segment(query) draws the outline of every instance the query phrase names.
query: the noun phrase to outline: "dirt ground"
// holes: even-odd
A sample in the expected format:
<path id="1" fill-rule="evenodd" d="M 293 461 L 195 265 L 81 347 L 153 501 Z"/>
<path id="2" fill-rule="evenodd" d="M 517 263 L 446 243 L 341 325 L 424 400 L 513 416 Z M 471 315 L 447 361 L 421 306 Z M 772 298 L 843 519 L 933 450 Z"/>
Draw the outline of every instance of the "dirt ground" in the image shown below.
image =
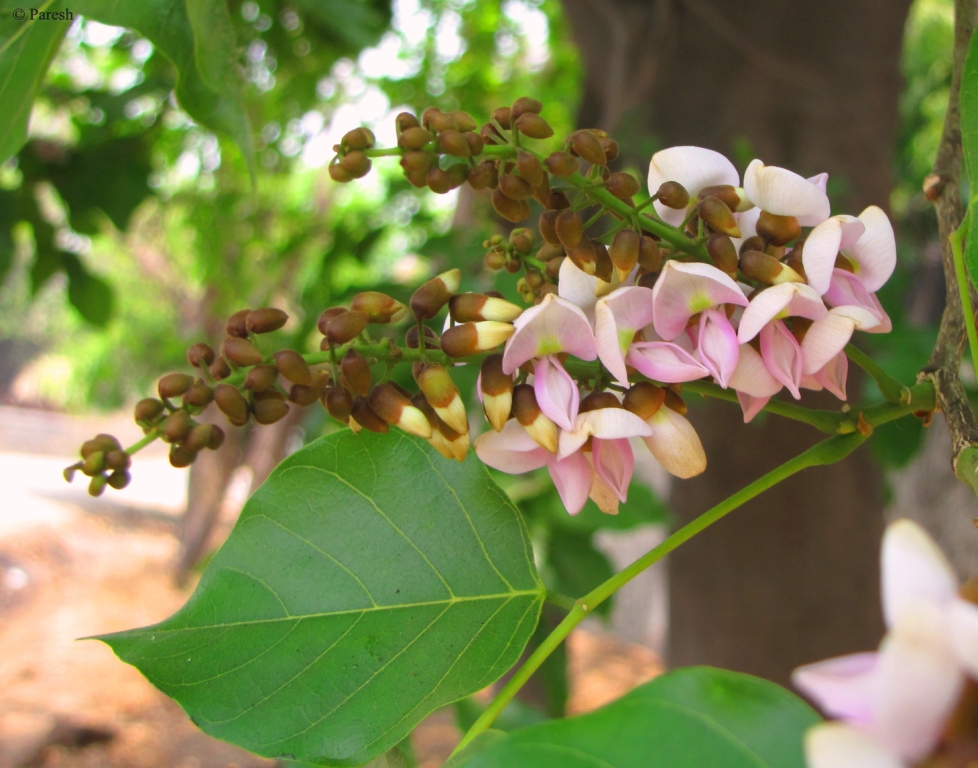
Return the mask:
<path id="1" fill-rule="evenodd" d="M 72 419 L 59 415 L 0 407 L 0 604 L 0 767 L 95 768 L 122 766 L 137 768 L 249 768 L 276 764 L 209 737 L 192 725 L 183 711 L 99 642 L 79 638 L 152 623 L 169 615 L 187 599 L 192 586 L 176 587 L 172 578 L 178 517 L 183 501 L 186 473 L 170 468 L 160 451 L 140 455 L 130 489 L 95 501 L 85 495 L 83 484 L 66 485 L 59 472 L 70 460 L 69 447 L 105 428 L 104 420 Z M 569 640 L 572 692 L 569 710 L 586 712 L 611 700 L 661 671 L 655 655 L 641 646 L 626 644 L 596 627 L 576 632 Z M 431 715 L 411 737 L 419 764 L 425 768 L 440 766 L 460 737 L 449 710 Z M 107 429 L 122 433 L 125 422 L 118 420 Z"/>

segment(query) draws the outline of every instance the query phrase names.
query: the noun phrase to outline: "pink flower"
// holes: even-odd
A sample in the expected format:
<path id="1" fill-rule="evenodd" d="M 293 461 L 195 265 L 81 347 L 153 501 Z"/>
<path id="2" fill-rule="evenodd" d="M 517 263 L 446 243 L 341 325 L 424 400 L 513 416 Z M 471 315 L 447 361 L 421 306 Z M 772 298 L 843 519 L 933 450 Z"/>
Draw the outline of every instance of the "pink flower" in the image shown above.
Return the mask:
<path id="1" fill-rule="evenodd" d="M 625 357 L 637 331 L 652 323 L 653 302 L 653 289 L 637 286 L 625 286 L 617 289 L 605 297 L 598 299 L 594 307 L 595 335 L 598 356 L 603 364 L 620 383 L 627 386 L 628 380 Z"/>
<path id="2" fill-rule="evenodd" d="M 534 378 L 533 383 L 537 401 L 542 412 L 563 429 L 572 429 L 578 413 L 580 397 L 577 384 L 554 356 L 547 355 L 536 360 L 534 364 Z"/>
<path id="3" fill-rule="evenodd" d="M 760 159 L 755 159 L 749 165 L 744 176 L 744 188 L 747 198 L 758 208 L 776 215 L 796 217 L 802 226 L 815 226 L 829 217 L 831 205 L 825 192 L 825 175 L 820 175 L 808 180 L 789 170 L 774 166 L 766 166 Z"/>
<path id="4" fill-rule="evenodd" d="M 736 390 L 744 415 L 745 424 L 750 422 L 764 407 L 773 395 L 782 389 L 783 384 L 770 373 L 761 355 L 749 344 L 742 344 L 740 350 L 738 364 L 730 381 L 730 386 Z"/>
<path id="5" fill-rule="evenodd" d="M 725 156 L 712 150 L 690 146 L 679 146 L 665 149 L 654 154 L 651 160 L 648 178 L 649 192 L 654 195 L 663 182 L 674 181 L 682 185 L 690 194 L 691 203 L 704 187 L 720 185 L 740 186 L 740 177 L 735 167 Z M 671 209 L 656 201 L 654 205 L 657 213 L 664 221 L 675 226 L 681 224 L 686 215 L 686 211 Z"/>
<path id="6" fill-rule="evenodd" d="M 627 363 L 652 380 L 665 383 L 678 383 L 696 380 L 710 375 L 710 371 L 692 354 L 677 343 L 658 341 L 648 341 L 644 342 L 635 342 L 630 346 L 627 357 Z"/>
<path id="7" fill-rule="evenodd" d="M 739 355 L 739 345 L 736 332 L 723 311 L 711 309 L 701 313 L 700 320 L 696 335 L 696 347 L 697 355 L 702 364 L 723 388 L 727 388 L 729 380 L 737 366 Z"/>
<path id="8" fill-rule="evenodd" d="M 597 356 L 594 335 L 588 318 L 578 306 L 567 300 L 548 293 L 540 304 L 525 311 L 514 323 L 516 330 L 506 343 L 503 360 L 503 369 L 506 374 L 511 374 L 524 363 L 534 358 L 565 351 L 583 360 L 594 360 Z"/>
<path id="9" fill-rule="evenodd" d="M 662 467 L 671 474 L 681 479 L 687 479 L 702 473 L 705 469 L 707 462 L 705 452 L 697 434 L 691 423 L 682 415 L 663 405 L 646 421 L 653 433 L 642 437 L 647 447 Z"/>
<path id="10" fill-rule="evenodd" d="M 869 206 L 856 218 L 849 216 L 835 216 L 821 223 L 812 230 L 804 245 L 802 260 L 809 283 L 820 294 L 825 294 L 828 290 L 837 258 L 841 253 L 853 267 L 856 275 L 867 292 L 872 293 L 880 289 L 891 276 L 896 264 L 896 244 L 892 226 L 886 214 L 877 206 Z"/>
<path id="11" fill-rule="evenodd" d="M 675 261 L 667 261 L 653 289 L 653 325 L 659 336 L 666 341 L 672 341 L 685 330 L 691 316 L 723 304 L 747 305 L 748 301 L 739 286 L 727 275 L 712 265 L 700 263 L 683 263 Z"/>

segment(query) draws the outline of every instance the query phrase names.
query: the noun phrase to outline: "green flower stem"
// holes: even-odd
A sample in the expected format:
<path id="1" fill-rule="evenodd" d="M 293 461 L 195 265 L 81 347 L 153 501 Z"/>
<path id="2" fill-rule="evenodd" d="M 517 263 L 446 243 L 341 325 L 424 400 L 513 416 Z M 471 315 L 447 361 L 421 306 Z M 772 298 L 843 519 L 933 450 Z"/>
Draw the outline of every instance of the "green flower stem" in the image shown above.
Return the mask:
<path id="1" fill-rule="evenodd" d="M 797 421 L 808 424 L 828 434 L 836 434 L 840 421 L 847 418 L 843 413 L 821 409 L 812 409 L 789 402 L 778 400 L 771 400 L 762 410 Z M 702 396 L 720 399 L 735 403 L 739 402 L 736 392 L 731 389 L 724 389 L 715 383 L 704 381 L 691 381 L 683 384 L 683 392 L 693 392 Z"/>
<path id="2" fill-rule="evenodd" d="M 975 317 L 970 295 L 970 287 L 963 255 L 963 243 L 969 232 L 970 220 L 973 208 L 969 207 L 968 211 L 960 227 L 951 234 L 948 239 L 952 251 L 956 280 L 958 287 L 964 320 L 976 378 L 978 381 L 978 334 L 976 330 Z"/>
<path id="3" fill-rule="evenodd" d="M 152 443 L 162 434 L 163 426 L 157 426 L 150 431 L 141 439 L 132 445 L 125 449 L 125 452 L 131 456 Z"/>
<path id="4" fill-rule="evenodd" d="M 573 610 L 576 606 L 576 602 L 573 598 L 551 590 L 547 590 L 546 595 L 546 600 L 566 610 Z"/>
<path id="5" fill-rule="evenodd" d="M 597 606 L 636 576 L 700 532 L 761 493 L 804 469 L 836 463 L 844 458 L 862 444 L 867 436 L 857 433 L 833 436 L 807 450 L 751 483 L 671 535 L 659 545 L 577 601 L 573 609 L 533 653 L 501 690 L 487 708 L 463 737 L 453 754 L 462 750 L 478 735 L 488 729 L 503 709 L 548 657 L 582 620 Z"/>
<path id="6" fill-rule="evenodd" d="M 848 357 L 874 379 L 887 402 L 895 403 L 906 402 L 909 397 L 909 388 L 905 386 L 887 372 L 867 355 L 851 343 L 845 347 L 845 352 Z"/>

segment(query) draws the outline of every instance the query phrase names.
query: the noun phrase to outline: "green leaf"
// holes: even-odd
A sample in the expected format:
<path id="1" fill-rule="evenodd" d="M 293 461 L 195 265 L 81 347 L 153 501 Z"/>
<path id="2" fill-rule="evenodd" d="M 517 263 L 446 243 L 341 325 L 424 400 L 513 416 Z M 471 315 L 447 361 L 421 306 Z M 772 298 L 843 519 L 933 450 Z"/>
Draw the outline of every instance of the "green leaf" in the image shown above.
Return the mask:
<path id="1" fill-rule="evenodd" d="M 978 192 L 978 35 L 973 34 L 969 46 L 962 75 L 960 90 L 960 116 L 963 152 L 969 187 L 969 197 L 974 198 Z M 974 281 L 978 275 L 978 238 L 973 234 L 966 240 L 964 257 L 969 274 Z"/>
<path id="2" fill-rule="evenodd" d="M 528 534 L 516 509 L 474 457 L 461 464 L 442 460 L 426 442 L 400 434 L 377 435 L 343 430 L 316 441 L 286 459 L 247 503 L 229 539 L 209 564 L 188 604 L 172 617 L 155 626 L 102 637 L 122 659 L 136 666 L 159 688 L 177 700 L 204 731 L 266 756 L 335 765 L 360 765 L 402 740 L 424 716 L 493 682 L 515 663 L 537 622 L 545 591 L 534 568 Z"/>
<path id="3" fill-rule="evenodd" d="M 178 72 L 176 90 L 179 103 L 194 119 L 210 129 L 228 134 L 241 148 L 250 169 L 254 174 L 254 152 L 250 126 L 239 91 L 240 86 L 233 74 L 237 53 L 227 11 L 220 0 L 143 0 L 139 2 L 119 2 L 115 0 L 79 0 L 71 8 L 76 12 L 105 24 L 127 27 L 143 35 L 174 63 Z"/>
<path id="4" fill-rule="evenodd" d="M 805 768 L 801 739 L 806 729 L 820 720 L 814 711 L 796 696 L 773 683 L 743 674 L 706 667 L 693 667 L 673 671 L 641 686 L 615 702 L 583 716 L 545 723 L 506 735 L 457 765 L 466 768 L 681 768 L 720 766 L 727 768 Z"/>
<path id="5" fill-rule="evenodd" d="M 86 322 L 97 327 L 104 327 L 112 317 L 114 297 L 111 287 L 102 279 L 89 272 L 74 254 L 61 253 L 61 261 L 68 278 L 67 292 L 69 301 Z"/>
<path id="6" fill-rule="evenodd" d="M 3 106 L 3 116 L 0 120 L 0 164 L 15 154 L 25 142 L 32 105 L 42 83 L 46 72 L 70 25 L 70 21 L 16 21 L 12 15 L 14 9 L 23 7 L 22 3 L 6 0 L 0 4 L 0 102 Z"/>

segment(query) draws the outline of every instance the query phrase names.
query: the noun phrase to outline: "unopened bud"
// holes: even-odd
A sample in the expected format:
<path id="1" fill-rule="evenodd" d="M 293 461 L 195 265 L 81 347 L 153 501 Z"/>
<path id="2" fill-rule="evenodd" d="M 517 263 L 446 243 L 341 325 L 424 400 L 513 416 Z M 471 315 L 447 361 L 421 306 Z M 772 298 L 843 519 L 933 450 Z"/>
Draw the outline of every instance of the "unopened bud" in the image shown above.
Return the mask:
<path id="1" fill-rule="evenodd" d="M 659 201 L 666 207 L 676 210 L 683 210 L 689 205 L 690 199 L 688 191 L 680 183 L 673 181 L 667 181 L 661 184 L 656 194 Z"/>
<path id="2" fill-rule="evenodd" d="M 222 345 L 222 355 L 230 362 L 238 366 L 251 366 L 260 364 L 263 360 L 263 356 L 258 348 L 248 340 L 244 338 L 234 337 L 226 338 Z"/>
<path id="3" fill-rule="evenodd" d="M 175 468 L 184 468 L 189 466 L 195 461 L 195 454 L 184 449 L 176 445 L 172 445 L 169 454 L 169 463 Z"/>
<path id="4" fill-rule="evenodd" d="M 220 410 L 225 414 L 232 425 L 237 426 L 242 426 L 248 421 L 249 413 L 248 403 L 236 388 L 227 384 L 219 384 L 214 391 L 214 401 Z"/>
<path id="5" fill-rule="evenodd" d="M 141 425 L 148 425 L 154 423 L 158 417 L 162 414 L 165 408 L 162 402 L 154 398 L 146 398 L 136 403 L 134 410 L 134 420 Z"/>
<path id="6" fill-rule="evenodd" d="M 526 430 L 533 440 L 551 453 L 556 453 L 558 448 L 558 428 L 554 422 L 544 415 L 537 402 L 533 386 L 525 383 L 514 387 L 512 398 L 512 414 Z"/>
<path id="7" fill-rule="evenodd" d="M 712 233 L 707 242 L 707 250 L 715 266 L 723 272 L 736 279 L 738 264 L 738 256 L 737 249 L 730 237 L 720 233 Z"/>
<path id="8" fill-rule="evenodd" d="M 419 348 L 419 334 L 417 325 L 409 327 L 405 335 L 405 344 L 408 348 L 415 349 Z M 424 325 L 425 349 L 437 349 L 440 345 L 440 339 L 432 329 Z"/>
<path id="9" fill-rule="evenodd" d="M 81 466 L 81 471 L 87 476 L 93 477 L 100 474 L 103 470 L 105 466 L 105 453 L 102 451 L 96 451 L 87 456 Z"/>
<path id="10" fill-rule="evenodd" d="M 334 318 L 349 311 L 344 307 L 333 307 L 323 311 L 317 321 L 317 327 L 319 331 L 323 336 L 327 336 L 329 322 Z"/>
<path id="11" fill-rule="evenodd" d="M 431 427 L 426 416 L 389 382 L 374 387 L 369 397 L 368 402 L 371 409 L 379 416 L 389 423 L 409 433 L 428 439 L 431 435 Z"/>
<path id="12" fill-rule="evenodd" d="M 609 251 L 607 246 L 600 242 L 592 242 L 595 255 L 595 259 L 594 274 L 597 278 L 605 283 L 610 283 L 613 278 L 614 270 L 613 263 L 610 257 Z"/>
<path id="13" fill-rule="evenodd" d="M 583 223 L 577 212 L 568 209 L 561 212 L 557 217 L 555 221 L 555 228 L 557 236 L 560 242 L 565 248 L 569 248 L 578 245 L 584 236 Z"/>
<path id="14" fill-rule="evenodd" d="M 511 200 L 518 201 L 524 201 L 531 197 L 533 193 L 531 185 L 526 180 L 515 175 L 510 174 L 501 176 L 498 183 L 498 190 L 504 195 Z"/>
<path id="15" fill-rule="evenodd" d="M 267 390 L 262 392 L 255 393 L 253 414 L 255 422 L 261 425 L 267 425 L 272 424 L 282 419 L 288 414 L 290 407 L 285 401 L 284 395 L 276 390 Z"/>
<path id="16" fill-rule="evenodd" d="M 794 247 L 783 261 L 784 265 L 794 271 L 807 282 L 807 275 L 804 268 L 803 261 L 803 250 L 804 242 L 800 242 Z"/>
<path id="17" fill-rule="evenodd" d="M 545 244 L 537 251 L 536 258 L 541 261 L 547 263 L 555 259 L 561 258 L 566 255 L 566 252 L 562 245 L 552 245 L 548 243 Z"/>
<path id="18" fill-rule="evenodd" d="M 730 236 L 739 238 L 741 234 L 731 210 L 720 199 L 713 197 L 701 198 L 697 206 L 698 215 L 702 221 L 716 231 Z"/>
<path id="19" fill-rule="evenodd" d="M 165 441 L 172 443 L 179 443 L 188 435 L 193 425 L 189 413 L 185 410 L 182 409 L 172 412 L 165 422 L 164 427 Z"/>
<path id="20" fill-rule="evenodd" d="M 326 391 L 323 400 L 325 406 L 329 414 L 334 418 L 344 423 L 348 422 L 352 411 L 353 403 L 352 395 L 348 391 L 339 385 L 330 387 Z"/>
<path id="21" fill-rule="evenodd" d="M 104 455 L 104 464 L 106 469 L 111 470 L 123 470 L 128 469 L 131 465 L 131 455 L 120 449 L 107 451 Z"/>
<path id="22" fill-rule="evenodd" d="M 515 120 L 515 127 L 521 133 L 530 138 L 537 139 L 544 139 L 552 137 L 554 133 L 553 129 L 545 119 L 536 114 L 530 113 L 524 113 Z"/>
<path id="23" fill-rule="evenodd" d="M 514 386 L 512 376 L 504 373 L 502 367 L 502 355 L 495 354 L 486 357 L 481 366 L 480 386 L 483 397 L 483 406 L 488 420 L 495 431 L 501 431 L 510 416 L 512 408 Z"/>
<path id="24" fill-rule="evenodd" d="M 931 202 L 935 202 L 940 196 L 947 184 L 947 179 L 935 173 L 930 173 L 925 177 L 922 187 L 925 199 Z"/>
<path id="25" fill-rule="evenodd" d="M 471 156 L 471 148 L 468 142 L 461 132 L 456 129 L 450 129 L 439 133 L 438 138 L 438 142 L 442 150 L 446 153 L 453 156 L 461 158 L 467 158 Z"/>
<path id="26" fill-rule="evenodd" d="M 410 128 L 420 127 L 420 122 L 416 116 L 408 112 L 401 112 L 396 116 L 395 121 L 396 130 L 398 134 Z"/>
<path id="27" fill-rule="evenodd" d="M 338 183 L 348 183 L 354 179 L 354 175 L 341 165 L 337 157 L 328 167 L 328 172 L 332 180 Z M 171 455 L 171 464 L 172 462 L 172 453 Z"/>
<path id="28" fill-rule="evenodd" d="M 660 409 L 666 399 L 666 390 L 651 383 L 642 381 L 632 385 L 624 396 L 622 404 L 626 410 L 636 414 L 643 420 L 647 421 Z"/>
<path id="29" fill-rule="evenodd" d="M 351 427 L 355 424 L 359 427 L 365 428 L 372 432 L 381 433 L 385 433 L 389 432 L 389 427 L 388 423 L 372 409 L 365 398 L 361 396 L 357 396 L 353 401 L 351 414 L 349 420 Z"/>
<path id="30" fill-rule="evenodd" d="M 517 258 L 513 257 L 507 259 L 504 266 L 507 271 L 511 273 L 516 273 L 520 271 L 522 267 L 522 262 Z"/>
<path id="31" fill-rule="evenodd" d="M 227 335 L 233 337 L 246 338 L 248 334 L 247 323 L 247 317 L 251 310 L 249 309 L 243 309 L 231 315 L 226 324 L 226 331 Z"/>
<path id="32" fill-rule="evenodd" d="M 289 317 L 287 313 L 277 308 L 262 308 L 249 312 L 246 318 L 246 324 L 247 328 L 251 333 L 260 334 L 269 333 L 280 329 L 285 325 Z"/>
<path id="33" fill-rule="evenodd" d="M 158 383 L 158 391 L 161 398 L 171 399 L 184 394 L 193 382 L 193 377 L 186 374 L 178 373 L 171 373 L 162 377 Z"/>
<path id="34" fill-rule="evenodd" d="M 210 434 L 210 439 L 207 447 L 211 450 L 218 450 L 223 444 L 225 440 L 225 432 L 221 427 L 215 424 L 211 424 L 212 428 Z"/>
<path id="35" fill-rule="evenodd" d="M 566 251 L 567 255 L 577 267 L 587 274 L 592 275 L 596 274 L 598 254 L 593 243 L 588 236 L 584 235 L 576 245 L 570 246 L 566 246 Z"/>
<path id="36" fill-rule="evenodd" d="M 197 343 L 190 347 L 187 354 L 188 362 L 194 367 L 203 367 L 208 366 L 214 362 L 215 356 L 215 352 L 210 346 L 205 343 Z"/>
<path id="37" fill-rule="evenodd" d="M 759 236 L 755 235 L 742 241 L 739 248 L 739 255 L 742 255 L 746 252 L 752 250 L 764 252 L 766 245 L 764 239 Z"/>
<path id="38" fill-rule="evenodd" d="M 468 424 L 466 412 L 459 390 L 444 367 L 436 364 L 431 364 L 424 367 L 420 372 L 417 379 L 419 387 L 440 418 L 448 425 L 458 433 L 468 433 Z"/>
<path id="39" fill-rule="evenodd" d="M 449 357 L 458 358 L 491 350 L 503 343 L 515 332 L 514 326 L 509 323 L 494 321 L 484 321 L 460 324 L 446 330 L 441 339 L 441 348 Z"/>
<path id="40" fill-rule="evenodd" d="M 539 187 L 543 182 L 545 173 L 539 160 L 533 155 L 528 152 L 521 150 L 517 156 L 517 170 L 520 176 L 533 188 Z"/>
<path id="41" fill-rule="evenodd" d="M 757 251 L 748 251 L 740 256 L 739 265 L 741 273 L 748 278 L 769 285 L 774 285 L 786 282 L 804 283 L 804 279 L 790 267 L 767 254 Z"/>
<path id="42" fill-rule="evenodd" d="M 100 496 L 103 493 L 107 483 L 107 479 L 101 475 L 95 475 L 91 480 L 89 484 L 88 491 L 89 495 L 96 497 Z"/>
<path id="43" fill-rule="evenodd" d="M 511 109 L 512 119 L 517 119 L 523 114 L 529 113 L 534 114 L 539 114 L 542 110 L 543 106 L 540 101 L 529 97 L 524 96 L 517 99 L 513 104 Z"/>
<path id="44" fill-rule="evenodd" d="M 561 266 L 564 260 L 565 256 L 560 256 L 560 257 L 549 260 L 546 265 L 546 275 L 552 279 L 558 279 Z"/>
<path id="45" fill-rule="evenodd" d="M 545 206 L 546 210 L 564 210 L 571 207 L 570 202 L 566 195 L 562 191 L 556 190 L 550 193 L 546 201 Z"/>
<path id="46" fill-rule="evenodd" d="M 415 172 L 426 173 L 433 163 L 435 158 L 432 154 L 422 151 L 411 151 L 403 154 L 400 161 L 401 167 L 407 172 Z"/>
<path id="47" fill-rule="evenodd" d="M 636 231 L 628 229 L 623 229 L 616 233 L 609 250 L 610 258 L 619 277 L 622 281 L 627 277 L 638 262 L 641 244 L 641 238 Z"/>
<path id="48" fill-rule="evenodd" d="M 638 181 L 632 174 L 625 172 L 614 172 L 605 183 L 606 189 L 618 198 L 629 202 L 640 190 L 640 186 Z"/>
<path id="49" fill-rule="evenodd" d="M 484 164 L 480 164 L 472 167 L 468 170 L 466 181 L 473 190 L 480 190 L 488 188 L 492 179 L 490 172 Z"/>
<path id="50" fill-rule="evenodd" d="M 699 191 L 698 196 L 701 200 L 708 197 L 714 197 L 720 200 L 733 212 L 740 212 L 750 209 L 754 205 L 745 197 L 743 189 L 735 187 L 731 185 L 714 185 L 703 188 Z"/>
<path id="51" fill-rule="evenodd" d="M 504 322 L 511 322 L 521 315 L 523 310 L 516 305 L 505 300 L 476 293 L 464 293 L 453 296 L 449 303 L 449 307 L 452 318 L 458 323 L 474 322 L 489 320 Z"/>
<path id="52" fill-rule="evenodd" d="M 350 151 L 340 159 L 339 164 L 353 179 L 361 178 L 369 173 L 372 165 L 371 161 L 367 155 L 361 151 Z"/>
<path id="53" fill-rule="evenodd" d="M 459 110 L 449 113 L 454 120 L 457 126 L 459 131 L 466 132 L 471 132 L 476 130 L 478 125 L 474 118 L 466 112 Z"/>
<path id="54" fill-rule="evenodd" d="M 359 127 L 346 133 L 341 140 L 341 145 L 348 150 L 365 150 L 373 147 L 375 143 L 375 137 L 372 131 L 365 127 Z"/>
<path id="55" fill-rule="evenodd" d="M 491 200 L 494 210 L 501 216 L 507 220 L 514 223 L 521 222 L 530 217 L 531 211 L 529 204 L 526 200 L 515 200 L 507 196 L 497 187 L 492 193 Z"/>
<path id="56" fill-rule="evenodd" d="M 401 132 L 398 138 L 398 145 L 401 149 L 409 151 L 416 151 L 420 150 L 430 143 L 434 138 L 432 134 L 426 129 L 419 127 L 412 127 L 406 129 Z"/>
<path id="57" fill-rule="evenodd" d="M 198 453 L 208 447 L 210 443 L 213 425 L 208 423 L 194 425 L 191 429 L 181 444 L 183 449 L 193 453 Z"/>
<path id="58" fill-rule="evenodd" d="M 369 392 L 372 381 L 372 377 L 370 367 L 366 359 L 354 349 L 349 349 L 340 362 L 343 377 L 351 391 L 357 394 L 365 395 Z"/>
<path id="59" fill-rule="evenodd" d="M 643 235 L 640 241 L 640 245 L 638 263 L 642 270 L 647 273 L 652 272 L 656 273 L 660 271 L 662 266 L 662 255 L 657 242 L 651 237 L 647 235 Z"/>
<path id="60" fill-rule="evenodd" d="M 211 375 L 215 380 L 220 381 L 230 376 L 231 370 L 229 364 L 223 356 L 219 357 L 210 365 L 208 369 Z"/>
<path id="61" fill-rule="evenodd" d="M 619 154 L 619 147 L 618 143 L 609 137 L 600 137 L 599 140 L 609 163 L 618 158 Z"/>
<path id="62" fill-rule="evenodd" d="M 294 350 L 287 349 L 279 351 L 274 354 L 275 367 L 282 376 L 292 383 L 310 387 L 313 380 L 312 373 L 304 358 Z"/>
<path id="63" fill-rule="evenodd" d="M 183 405 L 201 409 L 205 408 L 213 399 L 213 390 L 206 384 L 201 379 L 197 379 L 188 389 L 183 395 Z"/>
<path id="64" fill-rule="evenodd" d="M 267 390 L 274 386 L 277 380 L 278 372 L 275 366 L 266 364 L 256 366 L 248 371 L 243 384 L 243 388 L 250 391 L 259 392 Z"/>
<path id="65" fill-rule="evenodd" d="M 328 324 L 326 335 L 329 341 L 335 344 L 344 344 L 355 338 L 364 331 L 369 320 L 369 316 L 366 312 L 358 311 L 347 311 L 331 319 Z"/>
<path id="66" fill-rule="evenodd" d="M 665 392 L 664 405 L 671 410 L 684 416 L 687 414 L 688 410 L 684 400 L 673 388 L 665 388 L 664 391 Z"/>
<path id="67" fill-rule="evenodd" d="M 438 427 L 439 423 L 444 424 L 437 415 L 431 405 L 427 401 L 422 393 L 420 392 L 411 397 L 411 402 L 418 410 L 424 414 L 428 421 L 431 430 L 431 434 L 428 441 L 445 459 L 454 459 L 455 455 L 448 441 Z M 446 424 L 446 429 L 449 429 Z"/>
<path id="68" fill-rule="evenodd" d="M 556 218 L 560 215 L 558 211 L 550 210 L 546 210 L 540 216 L 538 222 L 538 228 L 542 237 L 546 243 L 552 246 L 558 246 L 561 244 L 556 232 Z"/>
<path id="69" fill-rule="evenodd" d="M 290 390 L 288 400 L 302 407 L 311 405 L 322 397 L 326 386 L 330 382 L 331 376 L 328 371 L 314 371 L 312 374 L 312 383 L 309 385 L 293 384 Z"/>
<path id="70" fill-rule="evenodd" d="M 587 161 L 595 165 L 602 166 L 606 165 L 608 160 L 600 141 L 597 136 L 587 130 L 578 130 L 571 134 L 570 139 L 570 144 L 572 152 Z"/>
<path id="71" fill-rule="evenodd" d="M 502 269 L 507 265 L 507 257 L 504 251 L 495 249 L 488 252 L 485 257 L 484 262 L 487 268 L 494 271 Z"/>
<path id="72" fill-rule="evenodd" d="M 415 291 L 410 300 L 410 306 L 416 318 L 420 320 L 426 320 L 434 317 L 457 291 L 461 280 L 461 271 L 456 268 L 447 271 L 429 280 L 423 284 Z"/>
<path id="73" fill-rule="evenodd" d="M 114 489 L 119 490 L 123 489 L 129 485 L 131 481 L 131 475 L 126 469 L 113 471 L 106 479 L 107 484 Z"/>
<path id="74" fill-rule="evenodd" d="M 777 246 L 782 246 L 798 238 L 801 233 L 801 227 L 797 219 L 792 216 L 779 216 L 762 210 L 756 224 L 756 232 L 768 242 Z"/>
<path id="75" fill-rule="evenodd" d="M 428 107 L 422 114 L 422 125 L 435 132 L 440 133 L 458 129 L 458 124 L 453 116 L 435 107 Z"/>

